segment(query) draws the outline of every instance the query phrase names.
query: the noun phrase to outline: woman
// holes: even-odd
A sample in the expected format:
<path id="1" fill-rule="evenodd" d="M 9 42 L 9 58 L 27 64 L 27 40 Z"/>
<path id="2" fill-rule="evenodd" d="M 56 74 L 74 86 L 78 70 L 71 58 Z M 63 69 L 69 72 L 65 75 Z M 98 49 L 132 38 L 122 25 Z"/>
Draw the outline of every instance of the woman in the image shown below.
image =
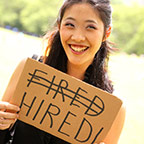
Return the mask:
<path id="1" fill-rule="evenodd" d="M 108 80 L 106 65 L 110 48 L 108 44 L 107 39 L 111 32 L 111 8 L 109 0 L 65 0 L 60 10 L 59 16 L 57 20 L 57 29 L 48 36 L 48 44 L 47 48 L 45 52 L 44 63 L 70 75 L 102 89 L 110 93 L 113 93 L 113 88 L 109 79 Z M 66 144 L 68 143 L 47 133 L 41 131 L 33 127 L 16 120 L 19 115 L 15 113 L 20 110 L 18 107 L 7 102 L 2 102 L 1 100 L 0 105 L 0 143 L 3 144 L 9 141 L 15 144 L 53 144 Z M 123 106 L 122 106 L 108 134 L 103 141 L 104 143 L 109 144 L 117 144 L 123 126 L 125 115 L 125 110 Z M 18 74 L 14 74 L 12 79 L 18 78 Z M 9 98 L 11 90 L 10 89 L 6 91 Z M 5 110 L 11 110 L 14 112 L 8 112 Z"/>

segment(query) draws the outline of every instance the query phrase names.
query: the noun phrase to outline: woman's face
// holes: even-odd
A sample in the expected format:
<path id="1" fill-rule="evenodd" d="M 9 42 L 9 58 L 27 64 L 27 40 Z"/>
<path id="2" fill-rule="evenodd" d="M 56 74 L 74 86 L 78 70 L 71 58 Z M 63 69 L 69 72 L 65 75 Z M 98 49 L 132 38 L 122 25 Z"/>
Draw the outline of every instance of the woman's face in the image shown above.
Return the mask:
<path id="1" fill-rule="evenodd" d="M 61 22 L 60 27 L 59 25 L 61 41 L 66 54 L 68 58 L 68 63 L 71 64 L 79 66 L 85 65 L 87 66 L 91 64 L 93 60 L 95 55 L 99 49 L 103 40 L 104 30 L 104 25 L 102 21 L 99 16 L 98 12 L 94 11 L 94 9 L 88 4 L 85 3 L 81 4 L 75 4 L 66 10 Z"/>

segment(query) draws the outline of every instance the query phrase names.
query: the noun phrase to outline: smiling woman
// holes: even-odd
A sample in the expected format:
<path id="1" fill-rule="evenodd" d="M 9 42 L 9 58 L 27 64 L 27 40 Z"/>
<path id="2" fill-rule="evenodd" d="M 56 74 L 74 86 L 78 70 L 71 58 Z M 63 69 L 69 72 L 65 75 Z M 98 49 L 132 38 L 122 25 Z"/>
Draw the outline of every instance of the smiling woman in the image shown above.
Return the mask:
<path id="1" fill-rule="evenodd" d="M 45 56 L 43 58 L 43 63 L 51 66 L 67 74 L 101 89 L 110 93 L 113 93 L 113 87 L 109 79 L 107 72 L 107 62 L 109 53 L 111 49 L 107 40 L 111 32 L 111 8 L 109 0 L 65 0 L 60 10 L 59 15 L 57 21 L 57 25 L 56 30 L 51 33 L 48 37 L 48 43 L 47 48 L 45 52 Z M 4 102 L 0 102 L 0 138 L 1 136 L 0 143 L 3 144 L 8 143 L 8 142 L 16 144 L 33 144 L 31 143 L 40 144 L 68 144 L 68 142 L 58 138 L 51 135 L 19 121 L 15 122 L 18 116 L 16 112 L 20 110 L 14 106 Z M 108 144 L 117 144 L 123 125 L 125 116 L 125 110 L 123 106 L 122 106 L 108 134 L 102 141 Z M 3 109 L 14 110 L 13 117 L 9 118 L 12 114 Z M 7 90 L 8 97 L 12 97 L 11 96 L 10 90 Z M 15 124 L 13 128 L 9 129 L 12 124 Z M 19 74 L 14 74 L 16 78 Z"/>
<path id="2" fill-rule="evenodd" d="M 82 80 L 84 80 L 86 70 L 91 68 L 91 74 L 89 74 L 89 83 L 102 89 L 112 93 L 113 89 L 111 84 L 107 76 L 106 64 L 109 52 L 111 49 L 107 40 L 111 32 L 111 8 L 109 0 L 100 1 L 90 0 L 66 0 L 60 10 L 59 15 L 57 19 L 57 23 L 58 29 L 48 36 L 48 40 L 49 42 L 45 53 L 47 56 L 50 51 L 48 58 L 46 56 L 44 62 L 49 65 L 60 70 L 69 74 L 70 75 Z M 54 62 L 53 57 L 56 57 Z"/>
<path id="3" fill-rule="evenodd" d="M 67 10 L 66 10 L 60 25 L 59 28 L 61 40 L 63 47 L 68 58 L 67 67 L 68 71 L 68 75 L 69 74 L 83 80 L 85 71 L 92 62 L 95 56 L 95 55 L 100 48 L 101 44 L 103 40 L 104 32 L 104 25 L 98 14 L 92 9 L 90 4 L 76 4 L 72 6 Z M 79 71 L 81 71 L 81 76 L 79 75 L 81 77 L 77 77 L 78 70 Z M 77 70 L 77 72 L 73 73 L 73 69 Z"/>

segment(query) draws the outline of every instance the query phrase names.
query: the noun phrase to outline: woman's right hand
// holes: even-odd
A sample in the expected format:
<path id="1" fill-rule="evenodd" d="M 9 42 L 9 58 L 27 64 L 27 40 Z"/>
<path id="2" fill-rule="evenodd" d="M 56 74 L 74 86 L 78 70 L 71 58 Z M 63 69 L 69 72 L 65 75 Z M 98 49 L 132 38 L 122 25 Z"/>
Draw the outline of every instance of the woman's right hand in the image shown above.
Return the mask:
<path id="1" fill-rule="evenodd" d="M 17 112 L 21 110 L 20 109 L 18 106 L 8 103 L 9 102 L 0 101 L 0 130 L 4 130 L 10 128 L 11 125 L 15 123 L 18 117 L 18 116 Z"/>

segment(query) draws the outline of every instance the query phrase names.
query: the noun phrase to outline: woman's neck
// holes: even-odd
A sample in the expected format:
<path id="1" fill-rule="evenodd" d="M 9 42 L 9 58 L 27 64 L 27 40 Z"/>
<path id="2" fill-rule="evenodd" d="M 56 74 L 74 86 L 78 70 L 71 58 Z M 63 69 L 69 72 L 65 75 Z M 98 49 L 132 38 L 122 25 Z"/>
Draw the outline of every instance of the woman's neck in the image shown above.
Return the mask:
<path id="1" fill-rule="evenodd" d="M 82 80 L 84 79 L 85 72 L 87 68 L 87 66 L 81 66 L 75 65 L 68 63 L 67 66 L 67 74 L 69 74 L 69 75 L 79 79 Z"/>

